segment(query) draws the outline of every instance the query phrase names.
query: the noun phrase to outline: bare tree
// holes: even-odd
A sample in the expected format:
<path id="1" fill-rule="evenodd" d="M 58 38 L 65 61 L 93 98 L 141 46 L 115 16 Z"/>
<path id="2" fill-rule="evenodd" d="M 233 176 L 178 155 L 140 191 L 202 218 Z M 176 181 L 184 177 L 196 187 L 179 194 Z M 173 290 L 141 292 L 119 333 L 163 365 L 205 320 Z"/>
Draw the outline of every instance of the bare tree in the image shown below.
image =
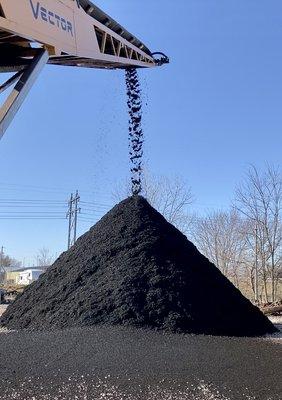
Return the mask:
<path id="1" fill-rule="evenodd" d="M 54 256 L 51 255 L 49 249 L 45 247 L 39 249 L 36 257 L 37 265 L 38 266 L 42 267 L 46 267 L 50 266 L 53 262 L 54 260 Z"/>
<path id="2" fill-rule="evenodd" d="M 9 255 L 5 255 L 1 250 L 0 255 L 0 283 L 3 283 L 6 279 L 6 272 L 10 270 L 18 268 L 21 266 L 21 262 L 15 259 L 10 257 Z"/>
<path id="3" fill-rule="evenodd" d="M 278 278 L 278 272 L 281 267 L 282 223 L 282 178 L 279 169 L 268 166 L 263 173 L 259 173 L 255 166 L 251 166 L 247 172 L 244 180 L 241 185 L 237 188 L 235 205 L 236 209 L 244 215 L 249 221 L 251 226 L 255 226 L 257 248 L 255 252 L 260 264 L 261 277 L 262 277 L 266 302 L 269 302 L 269 296 L 267 283 L 269 278 L 271 283 L 271 301 L 274 302 L 276 298 L 276 290 Z"/>
<path id="4" fill-rule="evenodd" d="M 153 176 L 145 173 L 142 185 L 142 194 L 154 208 L 156 208 L 166 219 L 166 220 L 174 225 L 184 233 L 187 234 L 190 230 L 194 217 L 194 215 L 189 211 L 189 206 L 193 203 L 194 199 L 191 188 L 186 183 L 184 180 L 178 177 L 173 178 L 169 178 L 165 176 Z M 113 194 L 115 200 L 119 201 L 126 197 L 131 195 L 130 183 L 126 182 L 126 184 L 120 184 Z"/>
<path id="5" fill-rule="evenodd" d="M 15 269 L 20 267 L 21 266 L 21 262 L 9 256 L 4 254 L 1 259 L 1 266 L 6 269 Z"/>
<path id="6" fill-rule="evenodd" d="M 223 274 L 232 280 L 238 288 L 240 285 L 240 277 L 245 261 L 247 245 L 245 235 L 245 222 L 236 211 L 233 210 L 229 211 L 218 211 L 209 213 L 206 217 L 198 218 L 195 225 L 194 234 L 195 241 L 202 252 L 208 258 L 220 269 Z"/>

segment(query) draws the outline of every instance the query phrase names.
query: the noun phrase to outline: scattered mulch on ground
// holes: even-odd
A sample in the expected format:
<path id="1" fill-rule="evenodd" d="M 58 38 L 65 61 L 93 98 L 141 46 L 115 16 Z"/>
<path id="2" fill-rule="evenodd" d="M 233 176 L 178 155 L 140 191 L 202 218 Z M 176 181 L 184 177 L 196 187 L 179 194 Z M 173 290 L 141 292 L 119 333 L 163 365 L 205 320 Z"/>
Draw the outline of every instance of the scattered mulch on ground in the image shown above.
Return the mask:
<path id="1" fill-rule="evenodd" d="M 7 310 L 1 321 L 2 325 L 10 329 L 57 329 L 98 324 L 125 325 L 158 329 L 175 332 L 235 336 L 254 336 L 274 332 L 275 328 L 268 319 L 229 282 L 213 264 L 209 262 L 183 234 L 170 224 L 141 196 L 132 196 L 117 205 L 86 233 L 82 236 L 70 250 L 62 254 L 52 266 L 35 282 L 26 289 Z"/>
<path id="2" fill-rule="evenodd" d="M 152 400 L 281 400 L 282 387 L 281 372 L 282 364 L 281 345 L 272 339 L 242 338 L 169 334 L 141 329 L 105 326 L 95 326 L 87 328 L 76 328 L 51 332 L 35 332 L 25 331 L 0 333 L 0 400 Z"/>

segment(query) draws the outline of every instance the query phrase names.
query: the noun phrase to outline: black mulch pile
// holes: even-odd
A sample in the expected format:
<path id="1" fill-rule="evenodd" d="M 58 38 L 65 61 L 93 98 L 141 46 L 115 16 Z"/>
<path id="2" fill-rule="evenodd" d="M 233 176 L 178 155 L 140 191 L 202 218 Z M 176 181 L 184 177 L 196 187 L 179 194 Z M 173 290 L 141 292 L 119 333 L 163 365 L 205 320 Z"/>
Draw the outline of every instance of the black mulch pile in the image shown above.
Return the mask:
<path id="1" fill-rule="evenodd" d="M 133 196 L 121 202 L 108 213 L 88 232 L 82 236 L 70 250 L 62 254 L 39 280 L 30 285 L 7 310 L 0 321 L 2 325 L 10 329 L 29 329 L 48 330 L 99 324 L 116 324 L 159 329 L 175 332 L 238 336 L 254 336 L 274 332 L 275 328 L 268 319 L 241 294 L 221 273 L 215 266 L 208 261 L 186 237 L 170 224 L 141 196 Z"/>

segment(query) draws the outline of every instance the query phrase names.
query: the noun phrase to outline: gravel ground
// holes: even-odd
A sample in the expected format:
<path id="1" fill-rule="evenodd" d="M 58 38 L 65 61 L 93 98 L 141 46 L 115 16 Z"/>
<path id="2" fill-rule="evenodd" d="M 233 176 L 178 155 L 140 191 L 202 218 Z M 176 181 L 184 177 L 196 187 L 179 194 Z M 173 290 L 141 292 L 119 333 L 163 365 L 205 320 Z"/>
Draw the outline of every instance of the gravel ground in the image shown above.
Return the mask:
<path id="1" fill-rule="evenodd" d="M 278 334 L 276 340 L 247 338 L 236 338 L 167 334 L 149 331 L 105 326 L 104 327 L 82 328 L 53 332 L 12 332 L 0 334 L 0 400 L 19 399 L 45 400 L 77 399 L 146 400 L 150 399 L 163 400 L 229 400 L 253 399 L 260 400 L 281 400 L 282 386 L 281 378 L 282 358 L 282 349 Z"/>

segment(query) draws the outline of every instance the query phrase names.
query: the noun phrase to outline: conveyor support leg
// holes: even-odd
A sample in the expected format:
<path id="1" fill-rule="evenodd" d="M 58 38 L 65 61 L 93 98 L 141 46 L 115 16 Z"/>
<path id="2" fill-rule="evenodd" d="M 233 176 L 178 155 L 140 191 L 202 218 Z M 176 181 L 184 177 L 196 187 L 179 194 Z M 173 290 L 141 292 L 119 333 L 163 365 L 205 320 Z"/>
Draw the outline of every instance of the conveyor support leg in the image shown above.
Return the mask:
<path id="1" fill-rule="evenodd" d="M 4 103 L 0 108 L 0 139 L 1 139 L 29 92 L 41 71 L 48 61 L 49 57 L 48 52 L 43 49 L 39 49 L 38 54 L 36 54 L 31 62 L 24 70 L 20 71 L 2 85 L 0 85 L 0 93 L 2 92 L 17 81 L 16 85 Z"/>

